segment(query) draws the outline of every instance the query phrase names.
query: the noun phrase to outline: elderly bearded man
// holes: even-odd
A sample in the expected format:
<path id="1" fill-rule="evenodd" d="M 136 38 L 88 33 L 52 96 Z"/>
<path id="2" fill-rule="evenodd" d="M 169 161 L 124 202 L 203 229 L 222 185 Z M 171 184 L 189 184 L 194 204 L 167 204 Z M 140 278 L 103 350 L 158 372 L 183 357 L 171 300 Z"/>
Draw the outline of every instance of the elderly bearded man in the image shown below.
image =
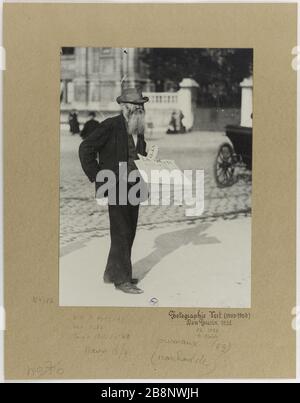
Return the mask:
<path id="1" fill-rule="evenodd" d="M 105 283 L 113 283 L 116 288 L 126 293 L 139 294 L 144 292 L 136 286 L 137 282 L 132 276 L 131 252 L 136 232 L 139 210 L 139 203 L 132 204 L 127 196 L 130 190 L 137 182 L 143 183 L 142 179 L 138 174 L 134 161 L 138 158 L 138 154 L 146 156 L 146 143 L 144 139 L 145 119 L 144 105 L 149 99 L 143 96 L 141 92 L 135 88 L 129 88 L 123 90 L 117 101 L 121 105 L 122 113 L 118 116 L 106 119 L 99 126 L 88 138 L 81 143 L 79 150 L 79 156 L 83 170 L 91 182 L 95 182 L 97 195 L 101 187 L 105 182 L 98 183 L 97 176 L 101 171 L 108 170 L 116 175 L 116 182 L 114 183 L 115 197 L 110 198 L 108 191 L 108 205 L 110 224 L 111 245 L 108 259 L 103 279 Z M 120 181 L 125 182 L 126 201 L 124 204 L 124 194 L 121 195 Z M 133 172 L 138 175 L 134 182 L 128 181 L 128 175 Z M 121 175 L 121 167 L 127 162 L 127 176 Z M 107 192 L 101 196 L 107 196 Z M 146 186 L 143 182 L 144 190 Z M 148 193 L 143 190 L 143 194 Z"/>

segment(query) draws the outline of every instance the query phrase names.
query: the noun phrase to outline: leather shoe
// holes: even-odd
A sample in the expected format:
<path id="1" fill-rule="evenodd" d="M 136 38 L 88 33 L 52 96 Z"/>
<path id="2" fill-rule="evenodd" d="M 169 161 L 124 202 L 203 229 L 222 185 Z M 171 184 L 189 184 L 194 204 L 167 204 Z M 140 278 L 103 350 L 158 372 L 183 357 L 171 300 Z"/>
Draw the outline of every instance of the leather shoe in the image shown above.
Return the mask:
<path id="1" fill-rule="evenodd" d="M 103 278 L 104 283 L 107 284 L 113 283 L 113 281 L 111 281 L 111 280 L 108 276 L 104 275 Z"/>
<path id="2" fill-rule="evenodd" d="M 104 275 L 103 280 L 105 284 L 112 284 L 113 282 L 108 276 Z M 130 284 L 131 283 L 135 285 L 138 284 L 139 280 L 139 279 L 134 278 L 130 280 Z"/>
<path id="3" fill-rule="evenodd" d="M 124 292 L 124 293 L 135 294 L 142 294 L 144 291 L 140 289 L 130 282 L 126 282 L 115 286 L 116 288 L 117 289 Z"/>

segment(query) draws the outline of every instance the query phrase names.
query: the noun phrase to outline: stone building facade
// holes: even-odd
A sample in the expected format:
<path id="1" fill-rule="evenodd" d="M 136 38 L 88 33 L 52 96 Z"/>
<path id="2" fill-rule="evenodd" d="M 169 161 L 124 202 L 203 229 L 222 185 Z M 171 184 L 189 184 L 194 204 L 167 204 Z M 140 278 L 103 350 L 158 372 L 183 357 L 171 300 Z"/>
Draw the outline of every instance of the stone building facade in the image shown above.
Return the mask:
<path id="1" fill-rule="evenodd" d="M 61 109 L 66 111 L 74 108 L 80 111 L 84 111 L 96 109 L 105 111 L 109 110 L 113 110 L 118 107 L 115 102 L 116 97 L 121 94 L 121 81 L 123 80 L 123 85 L 132 86 L 140 85 L 145 92 L 153 91 L 153 86 L 148 78 L 147 66 L 140 60 L 139 53 L 144 49 L 132 48 L 81 48 L 63 48 L 61 56 Z"/>
<path id="2" fill-rule="evenodd" d="M 121 85 L 128 86 L 138 86 L 142 87 L 144 94 L 150 98 L 150 102 L 145 105 L 147 124 L 155 130 L 167 130 L 173 111 L 181 111 L 184 116 L 184 124 L 187 130 L 222 130 L 228 124 L 241 124 L 245 126 L 252 126 L 252 97 L 253 83 L 251 77 L 241 83 L 242 95 L 242 120 L 240 107 L 234 109 L 208 108 L 199 108 L 196 104 L 196 93 L 199 86 L 193 79 L 185 78 L 180 82 L 178 92 L 168 88 L 168 81 L 165 86 L 165 92 L 157 92 L 154 85 L 149 78 L 148 67 L 141 60 L 140 53 L 149 51 L 149 49 L 141 48 L 78 48 L 63 48 L 61 58 L 61 125 L 67 124 L 69 111 L 73 109 L 77 110 L 80 123 L 86 122 L 88 111 L 97 111 L 97 119 L 101 121 L 108 117 L 116 115 L 120 109 L 115 99 L 121 94 Z"/>

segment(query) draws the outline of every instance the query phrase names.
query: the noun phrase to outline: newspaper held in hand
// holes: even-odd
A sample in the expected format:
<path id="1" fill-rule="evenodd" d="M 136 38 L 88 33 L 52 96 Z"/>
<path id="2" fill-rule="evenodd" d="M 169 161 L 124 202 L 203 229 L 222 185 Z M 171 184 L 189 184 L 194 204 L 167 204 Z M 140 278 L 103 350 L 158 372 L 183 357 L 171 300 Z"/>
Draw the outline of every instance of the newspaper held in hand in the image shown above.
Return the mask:
<path id="1" fill-rule="evenodd" d="M 159 149 L 157 145 L 152 145 L 149 151 L 148 152 L 146 157 L 138 155 L 140 159 L 141 157 L 147 159 L 153 160 L 157 160 L 158 153 Z"/>
<path id="2" fill-rule="evenodd" d="M 135 163 L 144 181 L 148 184 L 154 183 L 157 184 L 170 184 L 170 174 L 172 177 L 174 187 L 175 185 L 182 186 L 185 180 L 186 185 L 190 184 L 189 179 L 185 177 L 183 173 L 177 165 L 174 160 L 161 160 L 157 159 L 159 149 L 157 145 L 153 145 L 149 151 L 146 157 L 138 154 L 139 160 L 136 160 Z"/>

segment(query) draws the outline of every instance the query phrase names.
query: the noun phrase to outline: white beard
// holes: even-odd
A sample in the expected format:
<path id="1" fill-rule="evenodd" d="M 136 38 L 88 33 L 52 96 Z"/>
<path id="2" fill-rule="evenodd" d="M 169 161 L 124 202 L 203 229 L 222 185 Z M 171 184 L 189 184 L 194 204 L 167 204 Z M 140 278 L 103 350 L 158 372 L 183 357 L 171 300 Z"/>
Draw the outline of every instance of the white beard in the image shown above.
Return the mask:
<path id="1" fill-rule="evenodd" d="M 144 111 L 140 110 L 137 110 L 130 114 L 128 120 L 128 130 L 129 134 L 134 135 L 143 135 L 145 131 L 145 115 Z"/>

